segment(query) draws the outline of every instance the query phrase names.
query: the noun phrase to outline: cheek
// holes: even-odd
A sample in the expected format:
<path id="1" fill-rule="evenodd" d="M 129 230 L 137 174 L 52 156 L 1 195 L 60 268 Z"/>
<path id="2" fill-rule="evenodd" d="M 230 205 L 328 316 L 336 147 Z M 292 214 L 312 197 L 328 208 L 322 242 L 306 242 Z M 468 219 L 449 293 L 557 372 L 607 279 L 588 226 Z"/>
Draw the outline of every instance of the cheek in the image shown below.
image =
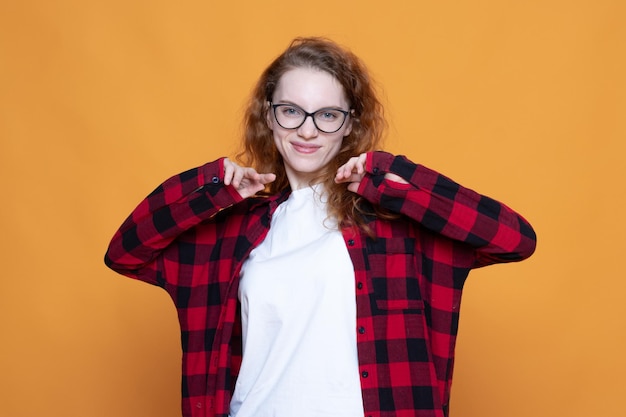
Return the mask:
<path id="1" fill-rule="evenodd" d="M 277 151 L 284 157 L 284 135 L 278 130 L 273 130 L 271 134 L 272 134 L 272 138 L 273 144 Z"/>
<path id="2" fill-rule="evenodd" d="M 338 136 L 332 139 L 333 147 L 333 152 L 335 155 L 339 153 L 344 146 L 344 142 L 345 138 L 344 134 Z"/>

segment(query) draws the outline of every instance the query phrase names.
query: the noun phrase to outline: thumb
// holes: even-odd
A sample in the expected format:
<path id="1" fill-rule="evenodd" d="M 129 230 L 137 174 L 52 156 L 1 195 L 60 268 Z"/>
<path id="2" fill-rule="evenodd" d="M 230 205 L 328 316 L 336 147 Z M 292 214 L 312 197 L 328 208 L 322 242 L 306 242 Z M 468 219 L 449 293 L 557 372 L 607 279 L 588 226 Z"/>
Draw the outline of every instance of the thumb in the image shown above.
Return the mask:
<path id="1" fill-rule="evenodd" d="M 265 185 L 274 181 L 275 181 L 276 177 L 277 176 L 273 173 L 268 173 L 264 174 L 260 174 L 259 178 L 259 182 Z"/>
<path id="2" fill-rule="evenodd" d="M 358 182 L 351 182 L 347 187 L 348 190 L 352 192 L 357 193 L 358 189 L 360 185 L 360 181 L 356 181 Z"/>

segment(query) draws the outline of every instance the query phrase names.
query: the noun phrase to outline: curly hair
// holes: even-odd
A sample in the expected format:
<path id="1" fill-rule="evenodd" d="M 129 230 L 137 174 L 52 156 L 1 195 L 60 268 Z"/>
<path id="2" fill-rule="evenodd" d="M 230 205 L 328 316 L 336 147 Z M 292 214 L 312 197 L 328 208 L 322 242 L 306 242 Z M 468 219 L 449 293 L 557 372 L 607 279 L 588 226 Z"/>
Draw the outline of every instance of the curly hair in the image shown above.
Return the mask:
<path id="1" fill-rule="evenodd" d="M 271 194 L 277 193 L 289 186 L 288 180 L 282 158 L 275 146 L 272 132 L 268 126 L 266 116 L 275 90 L 282 75 L 290 70 L 298 68 L 310 68 L 327 72 L 339 82 L 352 109 L 352 129 L 350 134 L 344 137 L 340 151 L 316 180 L 323 183 L 328 194 L 328 205 L 329 215 L 334 216 L 340 226 L 360 226 L 367 229 L 360 208 L 360 196 L 347 190 L 347 184 L 335 184 L 334 179 L 337 169 L 352 157 L 367 152 L 379 149 L 387 127 L 383 107 L 376 94 L 373 82 L 364 64 L 354 53 L 325 38 L 315 37 L 295 38 L 286 50 L 271 63 L 262 74 L 252 92 L 244 117 L 243 149 L 238 155 L 238 159 L 247 166 L 251 166 L 259 172 L 271 172 L 276 174 L 276 180 L 268 185 L 265 192 Z"/>

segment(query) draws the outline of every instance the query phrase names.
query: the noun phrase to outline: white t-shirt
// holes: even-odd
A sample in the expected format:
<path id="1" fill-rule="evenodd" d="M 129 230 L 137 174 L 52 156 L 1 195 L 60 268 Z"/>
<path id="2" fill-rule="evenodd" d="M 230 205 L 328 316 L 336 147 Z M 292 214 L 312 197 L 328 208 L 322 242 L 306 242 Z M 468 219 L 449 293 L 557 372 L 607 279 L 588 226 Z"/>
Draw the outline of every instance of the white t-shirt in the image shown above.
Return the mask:
<path id="1" fill-rule="evenodd" d="M 323 188 L 316 186 L 293 191 L 288 200 L 279 206 L 272 218 L 269 232 L 266 238 L 252 253 L 242 268 L 239 295 L 242 311 L 243 341 L 243 360 L 230 407 L 230 417 L 363 417 L 364 413 L 358 368 L 356 341 L 356 311 L 354 270 L 341 233 L 332 220 L 327 219 L 326 205 L 318 193 Z"/>

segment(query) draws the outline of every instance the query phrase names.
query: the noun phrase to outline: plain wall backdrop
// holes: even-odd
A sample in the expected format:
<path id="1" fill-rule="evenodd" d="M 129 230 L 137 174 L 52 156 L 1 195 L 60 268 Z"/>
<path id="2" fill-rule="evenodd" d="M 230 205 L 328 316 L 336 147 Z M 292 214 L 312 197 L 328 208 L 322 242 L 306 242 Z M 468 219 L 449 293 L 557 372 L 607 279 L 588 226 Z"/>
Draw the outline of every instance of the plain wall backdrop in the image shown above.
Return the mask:
<path id="1" fill-rule="evenodd" d="M 122 277 L 105 268 L 102 259 L 111 236 L 134 206 L 164 179 L 180 171 L 236 152 L 243 106 L 259 73 L 297 35 L 323 35 L 346 45 L 363 58 L 380 85 L 390 124 L 386 148 L 445 173 L 463 184 L 502 201 L 519 211 L 535 226 L 539 240 L 537 253 L 528 261 L 476 270 L 469 276 L 463 301 L 451 411 L 453 417 L 624 416 L 626 393 L 626 283 L 624 269 L 626 191 L 626 2 L 619 0 L 498 0 L 282 2 L 274 1 L 0 0 L 0 257 L 2 268 L 0 298 L 0 417 L 167 417 L 180 415 L 180 347 L 176 312 L 165 291 Z"/>

